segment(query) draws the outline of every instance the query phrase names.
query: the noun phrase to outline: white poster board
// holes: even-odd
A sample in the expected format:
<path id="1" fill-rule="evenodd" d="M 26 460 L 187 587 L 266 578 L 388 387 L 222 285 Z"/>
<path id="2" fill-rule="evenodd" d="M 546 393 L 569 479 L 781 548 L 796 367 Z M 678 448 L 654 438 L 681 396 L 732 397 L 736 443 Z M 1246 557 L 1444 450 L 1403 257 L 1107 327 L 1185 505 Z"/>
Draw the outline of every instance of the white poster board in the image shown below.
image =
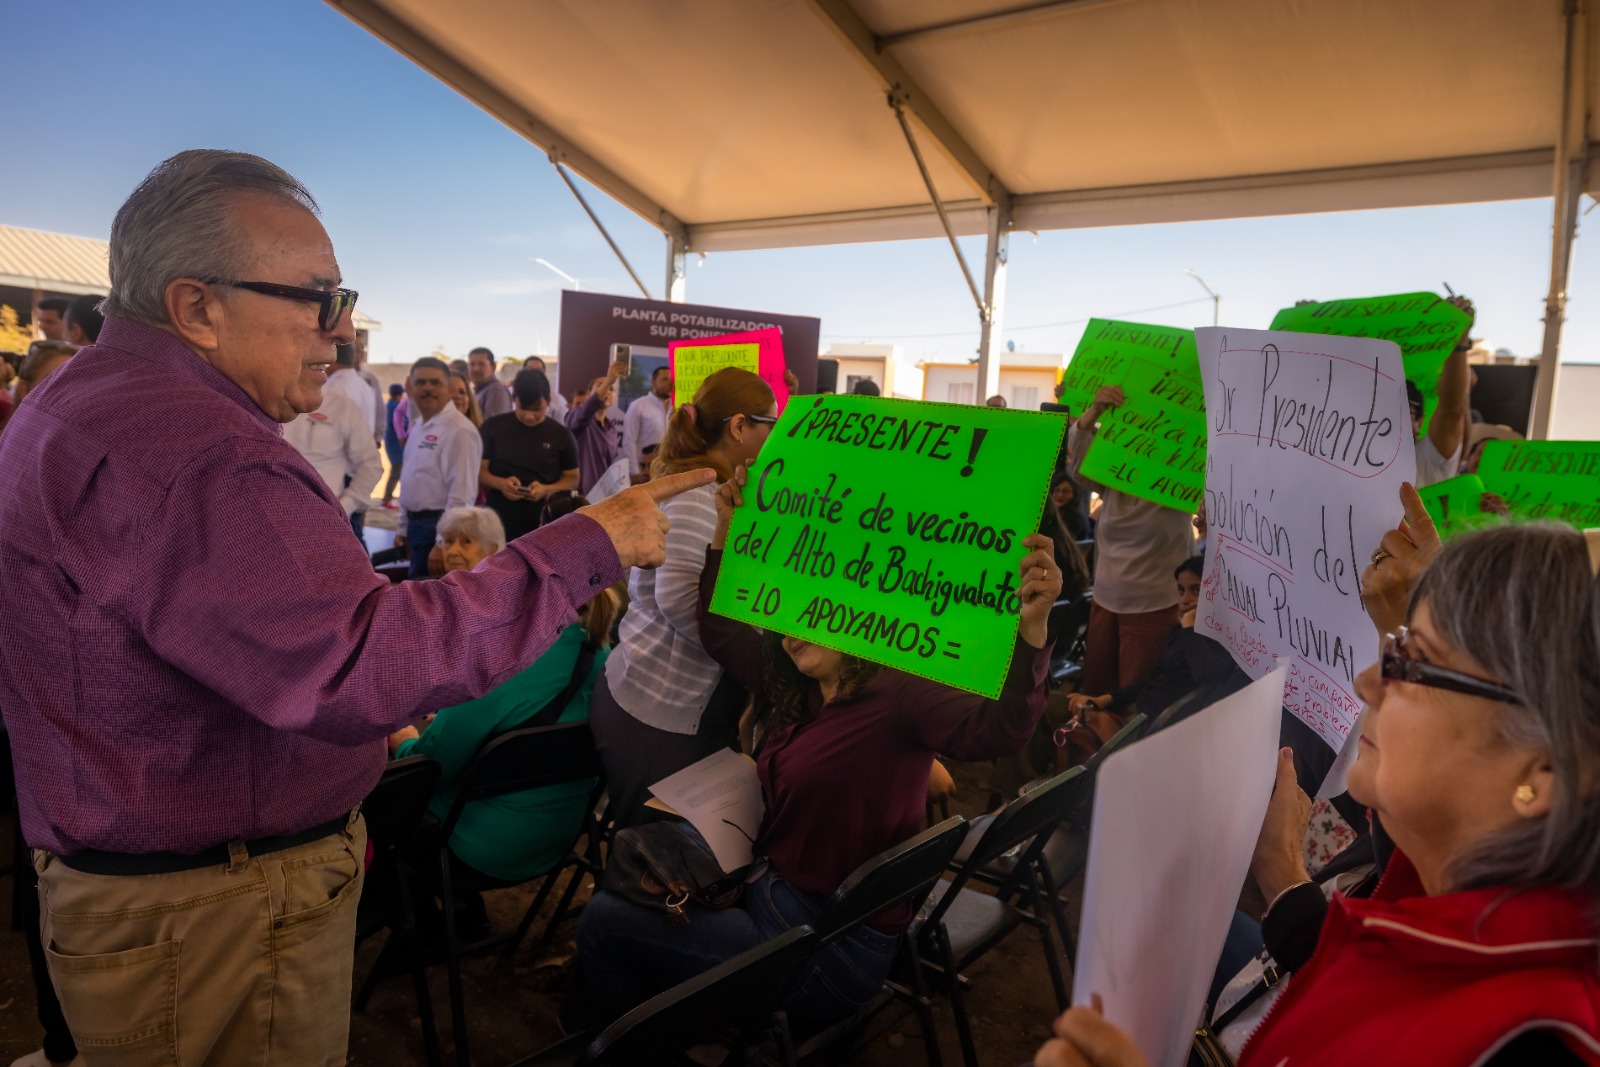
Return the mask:
<path id="1" fill-rule="evenodd" d="M 692 824 L 700 832 L 724 871 L 730 873 L 752 863 L 754 842 L 765 813 L 765 805 L 755 762 L 750 757 L 729 749 L 721 750 L 654 784 L 650 788 L 656 799 Z"/>
<path id="2" fill-rule="evenodd" d="M 1208 445 L 1206 489 L 1207 553 L 1196 629 L 1222 643 L 1247 675 L 1258 678 L 1274 668 L 1276 656 L 1289 665 L 1283 704 L 1339 752 L 1361 708 L 1353 679 L 1377 657 L 1378 637 L 1360 599 L 1359 578 L 1384 534 L 1400 518 L 1399 486 L 1415 479 L 1415 455 L 1400 350 L 1393 342 L 1361 338 L 1205 327 L 1195 331 L 1206 398 Z"/>
<path id="3" fill-rule="evenodd" d="M 1275 778 L 1283 686 L 1287 668 L 1283 666 L 1202 711 L 1109 757 L 1098 772 L 1073 993 L 1073 1004 L 1088 1005 L 1095 993 L 1103 998 L 1105 1017 L 1130 1035 L 1154 1067 L 1181 1067 L 1185 1060 L 1253 853 Z"/>
<path id="4" fill-rule="evenodd" d="M 585 497 L 591 504 L 598 503 L 619 492 L 631 484 L 627 459 L 623 458 L 615 461 L 593 484 Z"/>

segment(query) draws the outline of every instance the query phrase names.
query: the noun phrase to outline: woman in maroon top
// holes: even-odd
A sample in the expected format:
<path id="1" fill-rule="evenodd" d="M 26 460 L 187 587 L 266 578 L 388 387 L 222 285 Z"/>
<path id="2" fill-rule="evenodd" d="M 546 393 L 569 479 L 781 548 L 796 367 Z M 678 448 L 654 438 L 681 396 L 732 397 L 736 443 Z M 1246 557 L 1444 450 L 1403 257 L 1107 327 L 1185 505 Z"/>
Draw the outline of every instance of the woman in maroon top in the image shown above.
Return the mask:
<path id="1" fill-rule="evenodd" d="M 732 510 L 741 503 L 742 467 L 718 490 L 718 517 L 700 584 L 699 625 L 705 650 L 754 694 L 760 734 L 755 753 L 767 811 L 755 844 L 759 862 L 741 907 L 721 911 L 697 910 L 688 926 L 673 926 L 664 915 L 602 892 L 585 909 L 578 933 L 580 968 L 596 1007 L 616 1014 L 793 926 L 815 921 L 831 895 L 855 867 L 921 831 L 928 774 L 936 754 L 977 761 L 1012 754 L 1025 744 L 1045 706 L 1050 645 L 1046 620 L 1063 581 L 1047 537 L 1030 535 L 1020 567 L 1020 621 L 1016 648 L 999 699 L 991 700 L 799 640 L 759 631 L 708 611 Z M 879 990 L 893 959 L 896 938 L 913 916 L 908 905 L 885 912 L 819 952 L 786 1006 L 791 1014 L 818 1021 L 847 1014 Z"/>

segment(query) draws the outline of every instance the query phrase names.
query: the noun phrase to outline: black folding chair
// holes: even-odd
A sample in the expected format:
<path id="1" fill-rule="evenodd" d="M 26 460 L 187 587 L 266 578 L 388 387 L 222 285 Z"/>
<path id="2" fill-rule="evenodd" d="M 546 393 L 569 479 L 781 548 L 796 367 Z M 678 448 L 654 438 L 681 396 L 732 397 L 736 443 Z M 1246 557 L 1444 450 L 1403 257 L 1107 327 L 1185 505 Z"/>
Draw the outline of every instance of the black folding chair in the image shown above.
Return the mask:
<path id="1" fill-rule="evenodd" d="M 994 814 L 985 829 L 968 837 L 969 852 L 952 881 L 937 883 L 909 932 L 918 950 L 909 956 L 918 989 L 940 989 L 949 997 L 965 1061 L 969 1067 L 977 1066 L 977 1053 L 964 1001 L 964 979 L 960 972 L 1004 940 L 1020 924 L 1037 930 L 1060 1011 L 1068 1007 L 1068 995 L 1051 927 L 1051 906 L 1058 901 L 1046 867 L 1039 855 L 1043 848 L 1028 848 L 1034 842 L 1043 842 L 1080 801 L 1076 783 L 1087 775 L 1086 768 L 1079 765 L 1036 786 Z M 1023 877 L 1015 901 L 966 888 L 974 873 L 1017 849 L 1024 849 L 1018 868 Z M 939 977 L 929 982 L 929 970 Z"/>
<path id="2" fill-rule="evenodd" d="M 465 945 L 458 940 L 455 891 L 460 875 L 448 842 L 466 806 L 474 802 L 570 782 L 596 780 L 581 818 L 570 839 L 575 843 L 589 828 L 603 775 L 588 722 L 524 728 L 510 731 L 488 741 L 462 773 L 453 804 L 439 831 L 438 861 L 440 870 L 447 950 L 447 966 L 457 1064 L 463 1067 L 470 1063 L 467 1023 L 461 974 L 461 956 L 496 946 L 509 939 L 513 950 L 574 852 L 537 877 L 545 881 L 515 934 L 490 937 Z M 508 881 L 483 876 L 473 879 L 470 888 L 479 890 L 512 887 L 535 879 Z M 552 921 L 552 928 L 567 907 L 583 874 L 575 872 Z"/>
<path id="3" fill-rule="evenodd" d="M 428 1065 L 435 1067 L 441 1062 L 440 1046 L 416 923 L 411 883 L 415 877 L 413 862 L 425 837 L 423 829 L 429 803 L 441 780 L 441 765 L 431 757 L 415 756 L 391 762 L 362 806 L 369 840 L 373 847 L 373 862 L 368 872 L 367 900 L 379 900 L 385 892 L 391 893 L 399 911 L 369 915 L 357 934 L 358 941 L 382 928 L 389 928 L 391 941 L 368 973 L 354 999 L 352 1008 L 363 1011 L 378 981 L 386 976 L 385 957 L 392 956 L 391 945 L 402 943 L 410 964 Z"/>
<path id="4" fill-rule="evenodd" d="M 821 948 L 844 935 L 857 925 L 898 904 L 906 903 L 918 910 L 944 872 L 968 832 L 968 824 L 962 816 L 955 816 L 862 864 L 840 886 L 815 924 Z M 897 994 L 905 995 L 916 1009 L 931 1065 L 939 1067 L 940 1057 L 932 1013 L 925 997 L 920 1004 L 910 993 L 889 983 L 883 993 L 852 1015 L 809 1034 L 796 1052 L 782 1060 L 788 1067 L 826 1047 L 840 1044 L 859 1031 L 866 1021 Z M 902 945 L 909 951 L 916 951 L 908 936 L 902 935 Z"/>
<path id="5" fill-rule="evenodd" d="M 671 1062 L 669 1058 L 700 1042 L 730 1041 L 729 1065 L 748 1062 L 747 1052 L 760 1040 L 774 1040 L 780 1056 L 792 1061 L 793 1049 L 781 1001 L 817 946 L 817 937 L 811 926 L 798 926 L 637 1006 L 596 1037 L 577 1035 L 517 1063 L 513 1067 L 623 1067 Z"/>
<path id="6" fill-rule="evenodd" d="M 1049 619 L 1049 629 L 1056 637 L 1050 673 L 1050 686 L 1055 689 L 1081 676 L 1086 650 L 1086 641 L 1092 605 L 1092 592 L 1086 590 L 1075 598 L 1056 601 L 1052 607 Z"/>

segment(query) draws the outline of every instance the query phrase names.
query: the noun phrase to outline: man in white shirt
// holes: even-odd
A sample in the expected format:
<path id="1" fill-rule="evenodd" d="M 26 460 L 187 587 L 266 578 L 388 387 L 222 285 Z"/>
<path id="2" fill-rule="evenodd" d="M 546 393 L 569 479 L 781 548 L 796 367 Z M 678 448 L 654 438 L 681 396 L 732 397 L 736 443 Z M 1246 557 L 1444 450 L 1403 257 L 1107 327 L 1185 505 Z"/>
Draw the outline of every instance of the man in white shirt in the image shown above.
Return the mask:
<path id="1" fill-rule="evenodd" d="M 648 481 L 649 461 L 643 456 L 643 447 L 662 441 L 671 411 L 672 377 L 668 367 L 660 367 L 651 375 L 651 393 L 634 401 L 629 407 L 623 419 L 622 453 L 628 460 L 633 483 Z"/>
<path id="2" fill-rule="evenodd" d="M 375 403 L 373 429 L 375 446 L 382 449 L 386 432 L 387 408 L 384 388 L 378 377 L 367 368 L 367 338 L 366 331 L 357 331 L 354 348 L 355 352 L 355 369 L 358 375 L 367 385 L 372 392 Z"/>
<path id="3" fill-rule="evenodd" d="M 491 350 L 485 347 L 478 347 L 471 350 L 468 357 L 468 372 L 484 421 L 494 416 L 511 412 L 512 406 L 509 391 L 499 380 L 495 372 L 495 358 Z"/>
<path id="4" fill-rule="evenodd" d="M 428 577 L 428 557 L 436 539 L 437 519 L 449 508 L 472 505 L 477 497 L 482 445 L 477 428 L 449 400 L 450 368 L 440 359 L 425 357 L 414 362 L 407 379 L 411 421 L 402 463 L 404 472 L 399 501 L 405 520 L 405 539 L 412 559 L 408 578 Z"/>
<path id="5" fill-rule="evenodd" d="M 372 492 L 382 474 L 382 464 L 365 415 L 343 393 L 324 392 L 322 404 L 316 411 L 299 415 L 284 427 L 283 436 L 311 465 L 339 500 L 358 537 L 363 533 L 365 511 L 369 505 Z"/>
<path id="6" fill-rule="evenodd" d="M 367 424 L 369 436 L 381 423 L 381 408 L 377 403 L 378 399 L 356 369 L 356 356 L 354 344 L 341 344 L 335 346 L 335 366 L 328 376 L 324 389 L 344 396 L 352 402 Z"/>
<path id="7" fill-rule="evenodd" d="M 1466 359 L 1471 347 L 1470 331 L 1476 312 L 1470 300 L 1454 295 L 1449 301 L 1473 317 L 1441 369 L 1437 385 L 1437 401 L 1426 433 L 1421 432 L 1424 413 L 1423 397 L 1419 388 L 1410 380 L 1406 382 L 1416 453 L 1416 487 L 1421 488 L 1454 477 L 1459 471 L 1469 414 L 1471 371 Z"/>

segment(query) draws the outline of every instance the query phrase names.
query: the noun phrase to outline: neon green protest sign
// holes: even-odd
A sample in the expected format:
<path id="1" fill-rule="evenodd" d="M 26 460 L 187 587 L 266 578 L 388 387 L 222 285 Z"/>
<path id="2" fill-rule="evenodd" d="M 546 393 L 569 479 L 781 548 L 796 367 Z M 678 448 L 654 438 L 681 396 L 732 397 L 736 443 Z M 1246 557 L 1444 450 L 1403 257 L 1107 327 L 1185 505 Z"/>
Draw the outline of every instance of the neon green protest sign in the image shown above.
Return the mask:
<path id="1" fill-rule="evenodd" d="M 1582 528 L 1600 527 L 1600 441 L 1489 441 L 1483 448 L 1478 474 L 1487 490 L 1500 496 L 1517 519 L 1545 519 L 1563 522 Z"/>
<path id="2" fill-rule="evenodd" d="M 1442 540 L 1447 541 L 1459 534 L 1493 522 L 1502 517 L 1495 513 L 1483 511 L 1482 500 L 1487 488 L 1476 474 L 1464 474 L 1418 489 L 1418 493 L 1434 522 Z"/>
<path id="3" fill-rule="evenodd" d="M 691 400 L 696 396 L 701 385 L 711 374 L 728 367 L 734 367 L 757 373 L 760 369 L 760 348 L 757 342 L 713 345 L 675 345 L 672 351 L 673 405 Z"/>
<path id="4" fill-rule="evenodd" d="M 1424 428 L 1429 424 L 1437 402 L 1437 383 L 1443 365 L 1472 321 L 1467 314 L 1434 293 L 1417 292 L 1385 296 L 1306 303 L 1279 311 L 1269 328 L 1313 334 L 1366 337 L 1393 341 L 1400 346 L 1406 378 L 1417 386 L 1424 398 Z"/>
<path id="5" fill-rule="evenodd" d="M 1063 378 L 1062 398 L 1076 417 L 1092 405 L 1096 391 L 1105 384 L 1122 387 L 1126 403 L 1106 413 L 1080 468 L 1084 476 L 1111 488 L 1181 510 L 1193 511 L 1202 501 L 1205 487 L 1206 434 L 1204 396 L 1192 330 L 1097 319 L 1090 321 Z"/>
<path id="6" fill-rule="evenodd" d="M 859 396 L 797 397 L 785 410 L 750 471 L 743 505 L 733 517 L 711 609 L 719 614 L 992 698 L 998 696 L 1012 659 L 1019 624 L 1018 567 L 1026 552 L 1021 540 L 1036 530 L 1066 426 L 1064 417 L 1048 413 Z"/>

